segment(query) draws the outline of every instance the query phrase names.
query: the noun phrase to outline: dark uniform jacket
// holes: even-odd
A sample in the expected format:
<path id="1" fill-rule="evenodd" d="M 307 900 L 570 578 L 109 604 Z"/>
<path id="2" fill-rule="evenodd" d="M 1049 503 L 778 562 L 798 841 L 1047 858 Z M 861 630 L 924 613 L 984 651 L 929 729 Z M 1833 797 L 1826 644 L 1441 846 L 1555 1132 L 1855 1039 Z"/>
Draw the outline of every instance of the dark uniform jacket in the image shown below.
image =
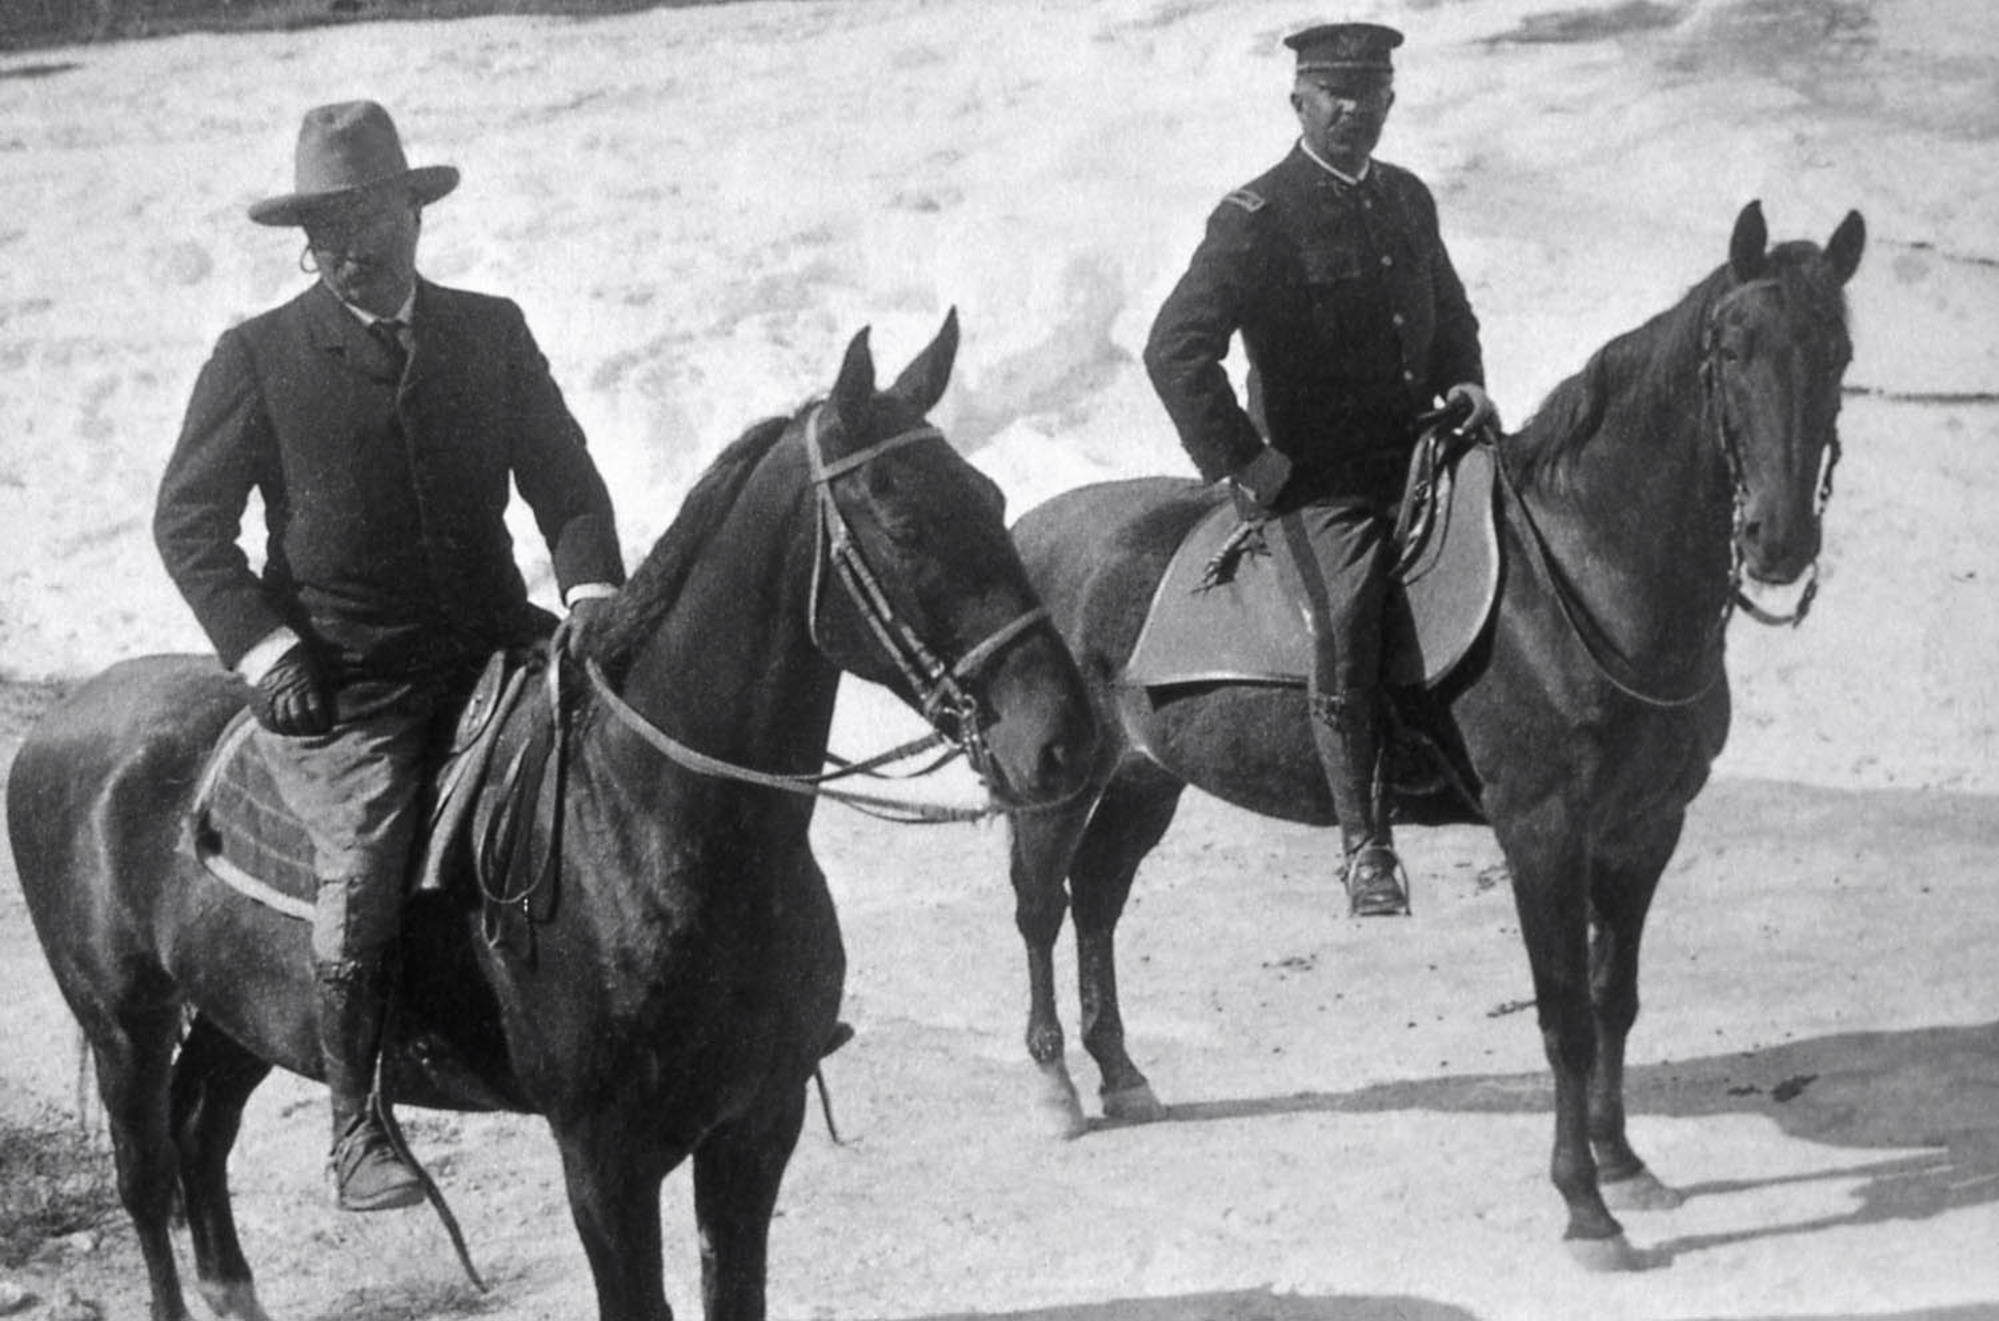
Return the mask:
<path id="1" fill-rule="evenodd" d="M 1252 460 L 1267 440 L 1294 462 L 1285 502 L 1324 495 L 1393 493 L 1414 440 L 1410 421 L 1453 384 L 1484 382 L 1477 322 L 1440 236 L 1435 203 L 1427 187 L 1409 171 L 1376 160 L 1360 183 L 1347 185 L 1298 147 L 1271 171 L 1224 199 L 1210 218 L 1204 240 L 1155 320 L 1144 356 L 1148 372 L 1202 478 L 1216 480 Z M 1223 367 L 1232 335 L 1240 331 L 1251 366 L 1248 408 L 1238 402 Z"/>
<path id="2" fill-rule="evenodd" d="M 290 625 L 346 674 L 395 677 L 463 664 L 543 630 L 547 616 L 529 603 L 504 518 L 513 482 L 533 511 L 563 589 L 584 581 L 623 582 L 622 564 L 607 490 L 518 307 L 510 301 L 419 282 L 411 317 L 415 348 L 400 378 L 391 352 L 323 284 L 223 334 L 198 380 L 159 494 L 153 529 L 167 568 L 227 667 L 280 625 Z M 236 540 L 250 492 L 262 497 L 268 540 L 262 576 L 253 573 Z"/>

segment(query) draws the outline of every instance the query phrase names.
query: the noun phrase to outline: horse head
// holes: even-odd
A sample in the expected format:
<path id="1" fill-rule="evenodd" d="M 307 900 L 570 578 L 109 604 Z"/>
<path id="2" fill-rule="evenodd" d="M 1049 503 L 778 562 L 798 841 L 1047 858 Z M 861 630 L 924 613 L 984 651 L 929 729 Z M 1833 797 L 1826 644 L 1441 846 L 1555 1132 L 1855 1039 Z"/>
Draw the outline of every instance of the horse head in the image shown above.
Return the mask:
<path id="1" fill-rule="evenodd" d="M 1865 241 L 1865 224 L 1859 212 L 1850 210 L 1824 247 L 1797 240 L 1770 248 L 1761 205 L 1753 200 L 1740 213 L 1732 236 L 1725 287 L 1708 312 L 1704 365 L 1712 412 L 1735 491 L 1734 552 L 1744 576 L 1761 583 L 1792 584 L 1816 563 L 1821 541 L 1820 519 L 1839 452 L 1836 427 L 1843 374 L 1851 356 L 1842 289 L 1858 267 Z"/>
<path id="2" fill-rule="evenodd" d="M 1027 578 L 1004 522 L 1004 496 L 996 484 L 965 461 L 926 417 L 946 389 L 959 338 L 955 308 L 936 336 L 885 391 L 877 391 L 867 329 L 852 339 L 832 393 L 805 423 L 822 528 L 822 561 L 814 587 L 812 631 L 822 653 L 846 671 L 890 688 L 960 747 L 1001 803 L 1022 805 L 1061 799 L 1083 785 L 1098 733 L 1080 674 Z"/>

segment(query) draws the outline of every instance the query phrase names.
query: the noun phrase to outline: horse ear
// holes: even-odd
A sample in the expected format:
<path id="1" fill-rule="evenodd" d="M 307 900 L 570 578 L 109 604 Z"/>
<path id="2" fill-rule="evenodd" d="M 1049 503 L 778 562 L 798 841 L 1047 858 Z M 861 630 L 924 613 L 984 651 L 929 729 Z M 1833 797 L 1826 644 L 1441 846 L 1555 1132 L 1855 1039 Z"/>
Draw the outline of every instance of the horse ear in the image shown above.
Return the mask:
<path id="1" fill-rule="evenodd" d="M 1857 210 L 1850 210 L 1833 234 L 1826 247 L 1825 254 L 1839 284 L 1844 285 L 1856 271 L 1865 245 L 1866 233 L 1864 218 Z"/>
<path id="2" fill-rule="evenodd" d="M 871 417 L 875 390 L 875 369 L 869 341 L 871 328 L 864 327 L 851 340 L 828 402 L 844 434 L 851 436 L 865 435 Z"/>
<path id="3" fill-rule="evenodd" d="M 1730 264 L 1733 275 L 1738 282 L 1744 282 L 1757 278 L 1762 273 L 1768 237 L 1767 226 L 1758 200 L 1751 200 L 1738 215 L 1730 245 Z"/>
<path id="4" fill-rule="evenodd" d="M 909 403 L 918 415 L 927 415 L 941 398 L 948 384 L 960 338 L 957 310 L 953 305 L 935 338 L 905 369 L 888 391 Z"/>

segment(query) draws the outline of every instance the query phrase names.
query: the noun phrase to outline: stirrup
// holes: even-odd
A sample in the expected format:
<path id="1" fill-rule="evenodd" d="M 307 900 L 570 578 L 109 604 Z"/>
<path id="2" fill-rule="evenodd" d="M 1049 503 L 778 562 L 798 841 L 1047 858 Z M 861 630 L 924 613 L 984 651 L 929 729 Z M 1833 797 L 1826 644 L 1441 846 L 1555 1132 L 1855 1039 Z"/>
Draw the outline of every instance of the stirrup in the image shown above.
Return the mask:
<path id="1" fill-rule="evenodd" d="M 1368 844 L 1357 849 L 1348 857 L 1341 878 L 1349 896 L 1350 915 L 1355 917 L 1406 916 L 1411 912 L 1402 866 L 1392 848 L 1382 844 Z"/>

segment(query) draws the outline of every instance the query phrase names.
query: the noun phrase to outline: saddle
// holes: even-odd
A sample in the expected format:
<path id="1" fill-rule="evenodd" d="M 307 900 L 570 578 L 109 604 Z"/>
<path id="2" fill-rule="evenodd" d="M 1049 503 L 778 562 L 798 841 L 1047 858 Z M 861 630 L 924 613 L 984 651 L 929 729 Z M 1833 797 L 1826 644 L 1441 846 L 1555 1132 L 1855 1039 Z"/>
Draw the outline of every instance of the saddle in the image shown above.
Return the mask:
<path id="1" fill-rule="evenodd" d="M 517 906 L 530 921 L 545 920 L 555 889 L 542 874 L 554 858 L 560 790 L 559 709 L 546 650 L 513 649 L 491 656 L 454 728 L 453 737 L 427 788 L 428 824 L 412 864 L 412 893 L 448 892 L 453 877 L 476 876 L 479 891 L 490 904 Z M 280 912 L 310 920 L 317 883 L 313 843 L 303 822 L 285 805 L 268 761 L 269 745 L 246 709 L 228 723 L 206 763 L 195 794 L 184 846 L 205 869 L 240 892 Z M 544 687 L 550 700 L 532 699 Z"/>
<path id="2" fill-rule="evenodd" d="M 1127 684 L 1148 689 L 1205 683 L 1306 684 L 1313 663 L 1309 622 L 1287 593 L 1254 524 L 1242 524 L 1226 499 L 1201 517 L 1175 552 L 1154 594 L 1144 625 L 1121 678 Z M 1397 556 L 1384 635 L 1386 677 L 1392 687 L 1434 687 L 1476 643 L 1496 601 L 1499 563 L 1494 514 L 1495 457 L 1489 444 L 1464 445 L 1441 427 L 1427 431 L 1414 454 L 1396 529 Z"/>

